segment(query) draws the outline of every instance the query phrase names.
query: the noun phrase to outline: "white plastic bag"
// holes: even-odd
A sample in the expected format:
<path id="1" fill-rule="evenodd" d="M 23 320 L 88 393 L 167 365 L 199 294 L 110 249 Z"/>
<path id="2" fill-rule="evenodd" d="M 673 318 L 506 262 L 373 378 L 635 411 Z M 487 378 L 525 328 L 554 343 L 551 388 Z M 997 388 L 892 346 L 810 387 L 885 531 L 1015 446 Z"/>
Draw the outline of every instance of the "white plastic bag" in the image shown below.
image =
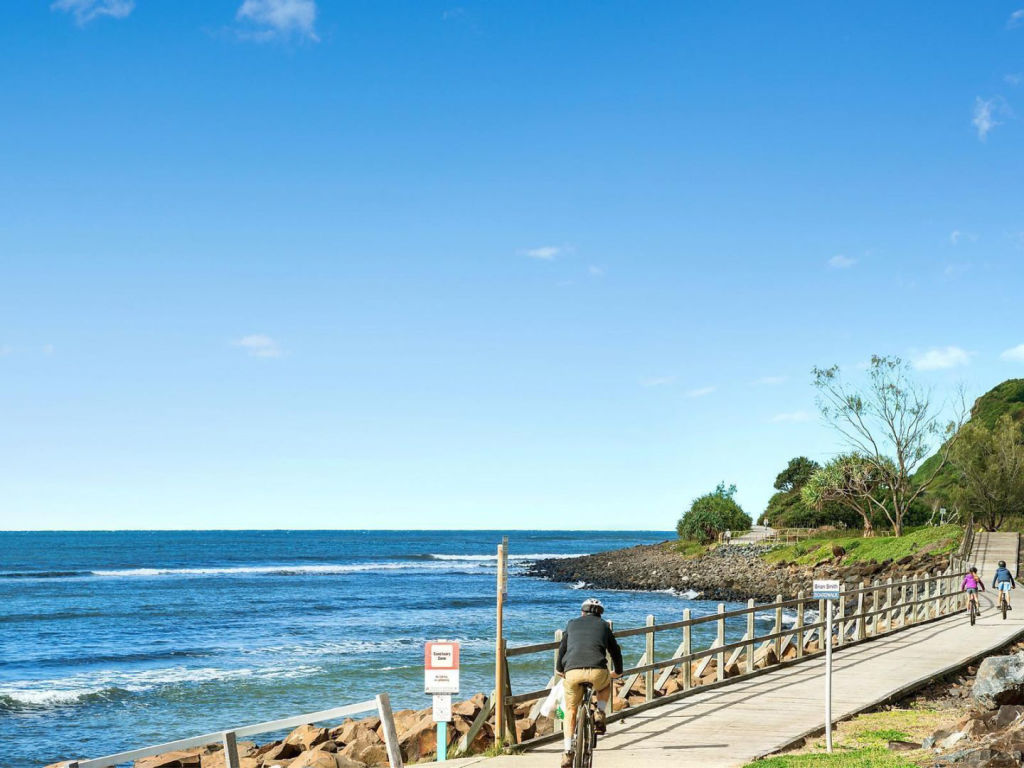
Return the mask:
<path id="1" fill-rule="evenodd" d="M 552 689 L 541 707 L 540 711 L 541 715 L 548 717 L 552 716 L 553 711 L 560 718 L 564 718 L 565 705 L 565 696 L 563 682 L 561 679 Z"/>

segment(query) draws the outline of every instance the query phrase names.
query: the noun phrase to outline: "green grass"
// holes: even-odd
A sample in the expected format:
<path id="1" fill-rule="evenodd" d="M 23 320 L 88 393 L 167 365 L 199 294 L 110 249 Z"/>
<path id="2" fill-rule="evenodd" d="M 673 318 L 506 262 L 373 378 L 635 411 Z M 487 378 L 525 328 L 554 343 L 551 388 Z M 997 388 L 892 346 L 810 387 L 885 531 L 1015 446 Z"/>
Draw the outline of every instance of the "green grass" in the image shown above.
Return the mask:
<path id="1" fill-rule="evenodd" d="M 944 554 L 954 551 L 959 545 L 963 529 L 955 525 L 922 527 L 908 532 L 900 537 L 882 536 L 865 539 L 856 534 L 824 535 L 775 549 L 764 556 L 770 562 L 795 562 L 799 564 L 810 565 L 832 558 L 833 545 L 843 546 L 847 553 L 844 559 L 845 563 L 896 560 L 905 556 L 926 551 L 931 554 Z"/>
<path id="2" fill-rule="evenodd" d="M 951 713 L 927 708 L 917 709 L 892 709 L 863 714 L 851 720 L 840 723 L 834 734 L 834 751 L 831 755 L 825 752 L 823 736 L 799 751 L 750 763 L 746 768 L 916 768 L 924 752 L 894 752 L 885 748 L 889 741 L 919 741 L 937 728 L 948 724 Z"/>
<path id="3" fill-rule="evenodd" d="M 692 540 L 680 540 L 670 545 L 675 551 L 685 557 L 690 558 L 697 557 L 708 551 L 708 547 Z"/>
<path id="4" fill-rule="evenodd" d="M 830 755 L 826 753 L 798 754 L 774 757 L 747 764 L 747 768 L 917 768 L 914 764 L 897 752 L 892 752 L 884 748 L 875 747 L 859 749 L 838 749 Z"/>

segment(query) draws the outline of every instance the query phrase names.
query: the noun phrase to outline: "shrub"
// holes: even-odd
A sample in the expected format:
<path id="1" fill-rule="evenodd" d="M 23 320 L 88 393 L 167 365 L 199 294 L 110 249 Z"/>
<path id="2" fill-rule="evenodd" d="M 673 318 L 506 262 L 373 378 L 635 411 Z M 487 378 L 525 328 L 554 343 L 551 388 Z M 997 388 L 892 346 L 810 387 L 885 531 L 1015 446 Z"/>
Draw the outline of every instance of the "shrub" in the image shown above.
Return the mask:
<path id="1" fill-rule="evenodd" d="M 715 540 L 719 534 L 727 530 L 737 533 L 748 531 L 751 526 L 751 519 L 734 499 L 736 485 L 726 486 L 724 482 L 718 485 L 714 491 L 694 499 L 689 510 L 681 517 L 677 525 L 677 532 L 680 538 L 695 540 L 705 544 Z"/>

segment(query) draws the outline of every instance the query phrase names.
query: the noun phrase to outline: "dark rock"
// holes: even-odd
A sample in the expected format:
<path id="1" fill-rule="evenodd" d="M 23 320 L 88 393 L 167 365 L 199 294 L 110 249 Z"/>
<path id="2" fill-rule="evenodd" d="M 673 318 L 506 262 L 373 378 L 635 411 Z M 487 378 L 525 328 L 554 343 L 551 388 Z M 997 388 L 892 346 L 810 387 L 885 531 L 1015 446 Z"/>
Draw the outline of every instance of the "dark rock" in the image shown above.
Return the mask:
<path id="1" fill-rule="evenodd" d="M 921 744 L 913 742 L 898 740 L 892 740 L 887 743 L 887 749 L 894 751 L 910 751 L 922 748 Z"/>
<path id="2" fill-rule="evenodd" d="M 994 709 L 1001 705 L 1015 705 L 1024 704 L 1024 653 L 1010 656 L 992 656 L 984 659 L 978 669 L 971 695 L 978 704 L 987 709 Z"/>

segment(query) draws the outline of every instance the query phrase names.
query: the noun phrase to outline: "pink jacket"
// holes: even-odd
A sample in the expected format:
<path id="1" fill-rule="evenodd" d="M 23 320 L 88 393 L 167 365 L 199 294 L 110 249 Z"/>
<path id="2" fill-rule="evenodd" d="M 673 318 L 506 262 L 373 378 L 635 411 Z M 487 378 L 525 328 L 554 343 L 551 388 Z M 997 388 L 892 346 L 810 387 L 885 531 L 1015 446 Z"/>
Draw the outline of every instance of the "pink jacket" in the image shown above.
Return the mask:
<path id="1" fill-rule="evenodd" d="M 964 578 L 961 586 L 961 590 L 968 589 L 981 589 L 980 580 L 972 573 L 967 573 Z"/>

